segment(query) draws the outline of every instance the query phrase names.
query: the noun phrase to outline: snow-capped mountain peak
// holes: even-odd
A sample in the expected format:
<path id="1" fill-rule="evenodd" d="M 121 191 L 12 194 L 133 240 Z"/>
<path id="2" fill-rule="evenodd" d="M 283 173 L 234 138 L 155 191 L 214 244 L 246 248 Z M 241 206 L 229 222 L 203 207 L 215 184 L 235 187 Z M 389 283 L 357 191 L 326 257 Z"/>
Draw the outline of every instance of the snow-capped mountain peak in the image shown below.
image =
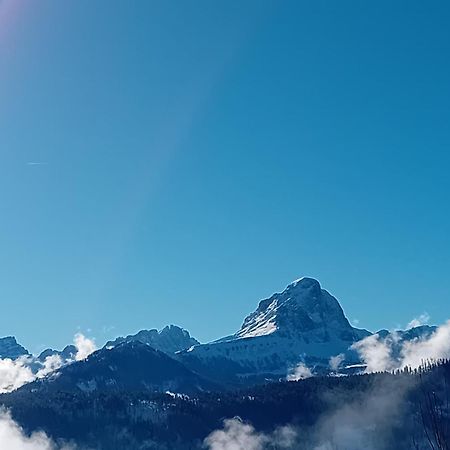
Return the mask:
<path id="1" fill-rule="evenodd" d="M 239 379 L 249 379 L 253 376 L 274 377 L 286 376 L 292 368 L 301 363 L 327 370 L 330 357 L 346 352 L 352 344 L 372 333 L 352 327 L 346 317 L 337 299 L 321 287 L 319 282 L 313 278 L 305 277 L 292 282 L 282 291 L 260 301 L 255 311 L 246 317 L 241 328 L 235 334 L 207 344 L 197 345 L 187 351 L 178 354 L 179 358 L 195 370 L 202 371 L 212 377 L 222 374 L 232 373 Z"/>
<path id="2" fill-rule="evenodd" d="M 268 335 L 274 333 L 280 336 L 293 338 L 303 336 L 310 336 L 315 341 L 325 342 L 334 337 L 353 340 L 354 329 L 347 320 L 339 303 L 334 297 L 321 287 L 319 282 L 313 278 L 303 277 L 291 283 L 280 293 L 276 293 L 260 302 L 256 311 L 247 316 L 240 330 L 235 334 L 234 338 L 244 338 Z"/>

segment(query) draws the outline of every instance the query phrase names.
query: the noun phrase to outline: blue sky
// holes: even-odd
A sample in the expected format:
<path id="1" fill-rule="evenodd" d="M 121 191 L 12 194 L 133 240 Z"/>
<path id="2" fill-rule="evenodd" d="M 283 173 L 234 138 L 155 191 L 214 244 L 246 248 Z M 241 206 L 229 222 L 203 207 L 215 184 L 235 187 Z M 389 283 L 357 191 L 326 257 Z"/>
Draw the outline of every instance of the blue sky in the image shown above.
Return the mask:
<path id="1" fill-rule="evenodd" d="M 403 325 L 426 310 L 436 324 L 449 318 L 450 226 L 449 194 L 450 94 L 450 7 L 448 2 L 386 2 L 216 1 L 42 1 L 0 0 L 0 264 L 0 335 L 13 334 L 34 352 L 45 346 L 62 347 L 80 329 L 101 343 L 110 337 L 176 322 L 204 341 L 234 332 L 259 300 L 304 274 L 315 277 L 340 300 L 349 318 L 372 330 Z"/>

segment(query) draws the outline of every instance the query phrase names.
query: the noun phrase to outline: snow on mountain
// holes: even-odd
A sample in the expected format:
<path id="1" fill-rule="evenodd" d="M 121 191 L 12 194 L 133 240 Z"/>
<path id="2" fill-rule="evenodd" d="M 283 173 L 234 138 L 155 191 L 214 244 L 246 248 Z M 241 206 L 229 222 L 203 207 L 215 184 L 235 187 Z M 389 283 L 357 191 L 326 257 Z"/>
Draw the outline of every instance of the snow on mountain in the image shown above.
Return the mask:
<path id="1" fill-rule="evenodd" d="M 191 337 L 188 331 L 174 325 L 169 325 L 159 331 L 155 329 L 147 330 L 140 330 L 137 334 L 124 337 L 119 337 L 112 341 L 107 342 L 105 346 L 107 348 L 116 346 L 121 343 L 138 341 L 149 345 L 155 349 L 162 351 L 168 354 L 173 354 L 176 352 L 191 348 L 192 346 L 200 344 L 195 338 Z"/>
<path id="2" fill-rule="evenodd" d="M 305 277 L 295 281 L 287 286 L 283 292 L 274 294 L 270 297 L 260 302 L 256 311 L 246 317 L 240 330 L 234 335 L 235 339 L 269 335 L 275 333 L 282 337 L 302 339 L 306 342 L 328 342 L 334 339 L 349 341 L 359 340 L 369 333 L 352 327 L 345 316 L 339 302 L 325 290 L 323 290 L 317 280 Z"/>
<path id="3" fill-rule="evenodd" d="M 179 358 L 192 367 L 211 376 L 215 366 L 220 366 L 223 373 L 232 372 L 240 377 L 253 376 L 259 374 L 282 376 L 300 362 L 305 362 L 312 367 L 318 366 L 327 367 L 330 357 L 343 353 L 355 342 L 370 335 L 370 332 L 352 327 L 344 314 L 339 302 L 334 297 L 321 287 L 317 280 L 305 277 L 295 281 L 287 286 L 285 290 L 261 301 L 255 311 L 246 317 L 240 329 L 233 335 L 208 344 L 198 345 L 179 354 Z"/>
<path id="4" fill-rule="evenodd" d="M 16 338 L 12 336 L 0 338 L 0 359 L 8 358 L 12 359 L 16 359 L 21 356 L 28 355 L 30 354 L 24 347 L 17 343 Z"/>
<path id="5" fill-rule="evenodd" d="M 231 384 L 249 384 L 270 379 L 286 378 L 300 367 L 305 367 L 313 374 L 320 374 L 364 370 L 363 359 L 358 349 L 363 347 L 357 344 L 368 338 L 388 347 L 390 356 L 395 359 L 401 356 L 404 343 L 428 338 L 436 331 L 436 327 L 425 325 L 402 331 L 381 330 L 374 336 L 368 330 L 354 328 L 346 317 L 337 299 L 321 287 L 317 280 L 305 277 L 292 282 L 282 291 L 260 301 L 255 311 L 245 318 L 240 329 L 234 334 L 206 344 L 201 344 L 185 330 L 175 325 L 167 326 L 161 330 L 141 330 L 137 334 L 120 337 L 107 343 L 99 355 L 111 355 L 105 351 L 121 348 L 114 355 L 129 353 L 130 370 L 139 371 L 139 363 L 147 364 L 149 360 L 162 362 L 160 352 L 170 357 L 187 370 L 220 383 Z M 60 368 L 75 361 L 78 350 L 73 344 L 60 351 L 48 349 L 35 358 L 31 355 L 11 337 L 0 338 L 0 358 L 9 358 L 21 364 L 20 368 L 26 371 L 28 381 L 46 376 L 53 377 L 52 372 L 71 374 L 73 368 Z M 107 378 L 95 378 L 97 385 L 102 383 Z M 82 386 L 90 388 L 83 380 Z M 95 367 L 103 367 L 97 357 L 99 363 Z M 144 351 L 148 357 L 141 358 Z M 141 350 L 146 347 L 151 350 Z"/>

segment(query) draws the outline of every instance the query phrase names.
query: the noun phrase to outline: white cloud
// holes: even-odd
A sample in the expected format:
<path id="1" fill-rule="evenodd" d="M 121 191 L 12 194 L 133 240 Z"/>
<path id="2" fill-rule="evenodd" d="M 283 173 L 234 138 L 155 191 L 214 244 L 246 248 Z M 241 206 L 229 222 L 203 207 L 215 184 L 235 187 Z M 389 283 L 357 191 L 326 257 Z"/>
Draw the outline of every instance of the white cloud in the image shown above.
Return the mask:
<path id="1" fill-rule="evenodd" d="M 378 450 L 392 447 L 388 444 L 392 429 L 401 415 L 404 397 L 410 387 L 409 383 L 397 382 L 394 390 L 391 384 L 377 383 L 368 391 L 359 396 L 354 400 L 349 402 L 347 396 L 342 398 L 336 397 L 335 402 L 337 407 L 324 414 L 310 432 L 313 436 L 311 445 L 307 447 L 316 450 L 332 450 L 336 449 L 355 450 Z"/>
<path id="2" fill-rule="evenodd" d="M 26 435 L 23 430 L 11 417 L 10 413 L 4 410 L 0 412 L 0 448 L 7 450 L 66 450 L 73 449 L 73 447 L 56 445 L 44 432 L 37 432 L 33 433 L 29 436 Z"/>
<path id="3" fill-rule="evenodd" d="M 300 362 L 295 368 L 291 370 L 291 372 L 287 375 L 286 379 L 289 381 L 297 381 L 303 379 L 309 378 L 313 376 L 313 374 L 311 371 L 305 364 Z"/>
<path id="4" fill-rule="evenodd" d="M 0 359 L 0 393 L 6 393 L 14 391 L 24 385 L 33 381 L 37 378 L 43 378 L 63 366 L 64 363 L 59 355 L 52 355 L 47 357 L 42 364 L 31 356 L 22 356 L 15 360 L 12 360 L 8 358 Z M 31 370 L 33 365 L 37 366 L 41 365 L 41 367 L 36 371 Z"/>
<path id="5" fill-rule="evenodd" d="M 261 450 L 266 442 L 266 438 L 264 434 L 258 434 L 252 425 L 244 423 L 238 419 L 228 419 L 224 421 L 224 428 L 213 432 L 205 439 L 205 443 L 210 450 Z"/>
<path id="6" fill-rule="evenodd" d="M 366 391 L 357 393 L 350 398 L 342 393 L 334 393 L 328 398 L 331 407 L 310 427 L 297 429 L 291 426 L 287 426 L 272 433 L 259 433 L 252 425 L 235 418 L 224 421 L 224 427 L 213 432 L 206 438 L 204 443 L 209 450 L 267 450 L 275 448 L 292 449 L 305 448 L 313 450 L 332 450 L 336 449 L 357 450 L 379 450 L 383 448 L 391 448 L 392 429 L 405 411 L 405 397 L 414 385 L 409 377 L 389 378 L 392 382 L 388 382 L 382 377 Z M 428 359 L 450 358 L 450 319 L 428 337 L 418 338 L 411 341 L 401 341 L 399 334 L 394 332 L 384 339 L 377 335 L 370 336 L 352 346 L 367 364 L 367 372 L 392 370 L 406 366 L 417 367 Z M 292 372 L 292 379 L 299 377 L 312 372 L 301 363 Z M 342 361 L 343 355 L 338 355 L 330 360 L 330 368 L 337 368 Z M 287 439 L 282 439 L 283 434 Z"/>
<path id="7" fill-rule="evenodd" d="M 12 360 L 8 358 L 4 359 L 0 359 L 0 393 L 5 393 L 10 392 L 34 380 L 35 376 L 28 365 L 29 361 L 27 357 L 21 357 L 15 360 Z"/>
<path id="8" fill-rule="evenodd" d="M 223 428 L 212 432 L 204 441 L 205 447 L 209 450 L 261 450 L 286 449 L 334 450 L 338 449 L 353 450 L 378 450 L 391 447 L 392 428 L 397 424 L 404 411 L 404 399 L 412 385 L 403 379 L 398 379 L 394 384 L 386 383 L 382 380 L 373 384 L 371 388 L 366 391 L 357 393 L 350 398 L 343 392 L 333 392 L 327 399 L 331 407 L 322 414 L 314 424 L 304 427 L 297 427 L 289 425 L 277 428 L 273 433 L 258 432 L 251 424 L 244 422 L 239 418 L 225 420 Z"/>
<path id="9" fill-rule="evenodd" d="M 429 322 L 430 318 L 429 314 L 426 311 L 419 316 L 413 319 L 407 324 L 406 329 L 409 329 L 425 325 Z"/>
<path id="10" fill-rule="evenodd" d="M 251 424 L 245 423 L 239 418 L 225 420 L 223 429 L 213 431 L 203 442 L 209 450 L 262 450 L 275 447 L 281 449 L 286 449 L 291 448 L 297 436 L 297 432 L 289 426 L 277 428 L 272 434 L 258 433 Z"/>
<path id="11" fill-rule="evenodd" d="M 426 359 L 437 360 L 445 358 L 450 358 L 450 319 L 445 324 L 441 326 L 427 339 L 417 339 L 404 343 L 402 349 L 402 366 L 419 367 Z"/>
<path id="12" fill-rule="evenodd" d="M 56 370 L 63 366 L 65 363 L 60 356 L 61 355 L 54 354 L 56 355 L 51 355 L 46 358 L 41 369 L 40 368 L 36 374 L 37 379 L 38 378 L 43 378 L 48 375 L 52 373 Z"/>
<path id="13" fill-rule="evenodd" d="M 372 335 L 352 345 L 352 349 L 356 350 L 362 359 L 367 365 L 366 372 L 389 371 L 406 367 L 416 368 L 423 364 L 425 360 L 437 360 L 446 358 L 450 358 L 450 320 L 436 329 L 436 331 L 427 337 L 419 337 L 409 341 L 399 342 L 397 333 L 391 333 L 385 340 L 376 335 Z M 400 346 L 395 353 L 394 346 Z"/>
<path id="14" fill-rule="evenodd" d="M 345 355 L 341 353 L 335 356 L 332 356 L 329 361 L 329 367 L 332 369 L 330 370 L 336 371 L 338 370 L 341 364 L 345 359 Z"/>
<path id="15" fill-rule="evenodd" d="M 392 349 L 385 340 L 380 339 L 379 335 L 375 334 L 363 339 L 353 344 L 351 348 L 357 351 L 362 360 L 367 364 L 366 372 L 376 372 L 393 370 L 395 366 L 392 356 Z"/>
<path id="16" fill-rule="evenodd" d="M 83 334 L 77 333 L 74 338 L 74 344 L 77 349 L 77 353 L 75 357 L 76 361 L 80 361 L 85 359 L 92 353 L 97 349 L 95 342 L 93 339 L 86 338 Z"/>
<path id="17" fill-rule="evenodd" d="M 33 381 L 37 378 L 43 378 L 61 367 L 65 364 L 59 355 L 52 355 L 47 357 L 43 363 L 41 363 L 29 356 L 22 356 L 15 360 L 7 358 L 3 359 L 0 359 L 0 393 L 6 393 L 14 391 L 24 385 Z M 41 367 L 37 371 L 33 371 L 32 368 L 33 364 Z M 66 363 L 73 362 L 71 361 L 67 361 Z"/>
<path id="18" fill-rule="evenodd" d="M 49 355 L 43 363 L 31 356 L 23 356 L 13 360 L 9 358 L 0 359 L 0 394 L 14 391 L 24 385 L 33 381 L 37 378 L 44 378 L 65 365 L 73 363 L 71 359 L 63 361 L 59 355 Z M 74 360 L 79 361 L 84 359 L 96 350 L 95 342 L 79 333 L 74 336 L 74 343 L 78 350 Z"/>

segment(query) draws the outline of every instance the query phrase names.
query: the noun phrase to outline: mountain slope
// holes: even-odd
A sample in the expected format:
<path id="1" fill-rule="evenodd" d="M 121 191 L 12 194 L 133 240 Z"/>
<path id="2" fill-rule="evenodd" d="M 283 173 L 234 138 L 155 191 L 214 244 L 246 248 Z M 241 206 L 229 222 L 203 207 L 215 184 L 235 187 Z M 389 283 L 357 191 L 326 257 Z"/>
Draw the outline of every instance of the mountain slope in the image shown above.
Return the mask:
<path id="1" fill-rule="evenodd" d="M 43 380 L 38 380 L 23 387 L 24 391 L 54 392 L 61 391 L 65 392 L 120 391 L 139 391 L 162 392 L 168 390 L 183 393 L 191 393 L 215 388 L 213 384 L 194 373 L 166 354 L 138 341 L 123 343 L 111 349 L 102 349 L 95 352 L 86 359 L 64 367 Z"/>
<path id="2" fill-rule="evenodd" d="M 213 430 L 223 430 L 223 420 L 234 418 L 232 422 L 238 426 L 220 434 L 217 449 L 261 449 L 265 440 L 256 438 L 263 432 L 277 439 L 268 448 L 306 450 L 317 449 L 400 450 L 446 448 L 442 443 L 450 442 L 450 415 L 448 399 L 448 387 L 450 383 L 450 362 L 419 374 L 407 373 L 400 374 L 378 373 L 365 376 L 331 377 L 317 377 L 299 382 L 270 383 L 235 392 L 202 393 L 193 397 L 154 394 L 147 392 L 72 393 L 52 392 L 16 392 L 0 396 L 0 404 L 11 411 L 12 416 L 28 434 L 36 430 L 43 430 L 54 439 L 77 444 L 79 449 L 173 450 L 206 449 L 202 442 Z M 430 409 L 426 406 L 431 395 L 434 401 Z M 299 438 L 289 446 L 287 437 Z M 250 424 L 255 427 L 259 434 L 253 433 Z M 436 431 L 441 444 L 437 444 Z"/>

